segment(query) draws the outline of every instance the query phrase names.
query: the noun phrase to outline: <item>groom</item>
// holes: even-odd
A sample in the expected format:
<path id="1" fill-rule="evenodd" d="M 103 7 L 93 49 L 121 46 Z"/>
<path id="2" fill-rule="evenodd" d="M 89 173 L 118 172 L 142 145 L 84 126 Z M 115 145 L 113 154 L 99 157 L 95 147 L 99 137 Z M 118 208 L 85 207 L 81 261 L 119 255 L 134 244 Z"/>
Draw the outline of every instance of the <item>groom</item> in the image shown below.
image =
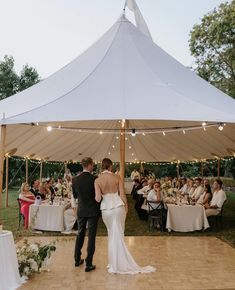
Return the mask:
<path id="1" fill-rule="evenodd" d="M 72 183 L 73 192 L 74 198 L 78 198 L 78 207 L 77 211 L 78 221 L 78 234 L 76 239 L 75 250 L 75 256 L 74 254 L 75 262 L 75 267 L 80 266 L 85 261 L 81 257 L 81 250 L 83 246 L 85 236 L 86 228 L 86 224 L 88 224 L 88 241 L 86 263 L 85 271 L 89 272 L 95 269 L 97 267 L 92 264 L 94 252 L 95 252 L 95 242 L 98 222 L 100 214 L 100 204 L 96 202 L 95 198 L 95 194 L 94 183 L 95 177 L 91 173 L 93 170 L 93 161 L 89 156 L 81 161 L 83 167 L 83 171 L 80 175 L 73 178 Z"/>

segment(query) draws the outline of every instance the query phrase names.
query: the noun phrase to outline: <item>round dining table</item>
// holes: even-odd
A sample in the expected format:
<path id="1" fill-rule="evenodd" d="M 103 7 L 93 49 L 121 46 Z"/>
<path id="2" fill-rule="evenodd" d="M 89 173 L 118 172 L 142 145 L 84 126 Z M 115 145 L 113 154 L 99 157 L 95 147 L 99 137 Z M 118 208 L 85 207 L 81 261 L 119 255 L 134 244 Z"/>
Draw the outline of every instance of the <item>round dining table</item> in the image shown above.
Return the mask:
<path id="1" fill-rule="evenodd" d="M 13 237 L 12 232 L 4 230 L 0 232 L 0 290 L 11 290 L 16 289 L 21 286 L 25 279 L 20 277 L 20 275 L 18 269 L 18 265 L 16 252 L 16 248 L 15 246 Z"/>

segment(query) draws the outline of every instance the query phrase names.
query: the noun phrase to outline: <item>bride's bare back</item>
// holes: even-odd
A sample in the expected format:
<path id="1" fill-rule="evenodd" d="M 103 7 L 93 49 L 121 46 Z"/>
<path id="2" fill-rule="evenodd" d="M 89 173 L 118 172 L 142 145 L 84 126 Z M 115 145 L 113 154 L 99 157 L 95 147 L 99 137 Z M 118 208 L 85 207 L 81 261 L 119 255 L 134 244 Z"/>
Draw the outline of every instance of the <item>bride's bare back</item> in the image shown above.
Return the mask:
<path id="1" fill-rule="evenodd" d="M 124 190 L 123 184 L 119 175 L 113 174 L 112 172 L 108 171 L 107 172 L 103 172 L 95 181 L 95 186 L 96 198 L 97 202 L 100 202 L 102 195 L 104 195 L 110 193 L 116 193 L 118 192 L 125 205 L 127 205 L 127 201 L 126 196 Z"/>
<path id="2" fill-rule="evenodd" d="M 100 189 L 102 195 L 109 193 L 114 193 L 119 192 L 119 176 L 116 175 L 112 173 L 104 172 L 98 178 L 96 182 Z"/>

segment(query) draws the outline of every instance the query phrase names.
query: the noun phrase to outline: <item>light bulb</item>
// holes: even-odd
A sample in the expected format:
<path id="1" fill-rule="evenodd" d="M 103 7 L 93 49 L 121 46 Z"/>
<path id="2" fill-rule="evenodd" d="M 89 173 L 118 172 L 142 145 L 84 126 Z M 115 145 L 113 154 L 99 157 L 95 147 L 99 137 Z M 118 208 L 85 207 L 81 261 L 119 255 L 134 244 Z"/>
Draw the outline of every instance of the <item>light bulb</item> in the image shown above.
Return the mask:
<path id="1" fill-rule="evenodd" d="M 136 130 L 134 129 L 133 128 L 131 134 L 133 137 L 136 136 Z"/>
<path id="2" fill-rule="evenodd" d="M 224 124 L 220 124 L 218 128 L 221 132 L 224 128 L 223 125 Z"/>
<path id="3" fill-rule="evenodd" d="M 50 132 L 51 132 L 53 128 L 51 127 L 53 126 L 47 126 L 47 131 Z"/>

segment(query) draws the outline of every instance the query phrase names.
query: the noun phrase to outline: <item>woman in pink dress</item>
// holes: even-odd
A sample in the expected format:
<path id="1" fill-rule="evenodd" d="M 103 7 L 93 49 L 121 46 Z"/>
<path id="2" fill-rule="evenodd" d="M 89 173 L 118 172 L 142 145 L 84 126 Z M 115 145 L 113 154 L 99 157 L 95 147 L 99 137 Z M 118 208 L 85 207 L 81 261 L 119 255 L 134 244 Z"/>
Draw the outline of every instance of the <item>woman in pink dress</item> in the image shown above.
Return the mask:
<path id="1" fill-rule="evenodd" d="M 29 189 L 29 184 L 27 183 L 23 183 L 21 187 L 21 191 L 19 195 L 21 206 L 21 212 L 24 216 L 24 226 L 26 230 L 28 227 L 29 213 L 29 209 L 30 205 L 34 203 L 35 199 L 35 197 L 31 191 Z"/>

